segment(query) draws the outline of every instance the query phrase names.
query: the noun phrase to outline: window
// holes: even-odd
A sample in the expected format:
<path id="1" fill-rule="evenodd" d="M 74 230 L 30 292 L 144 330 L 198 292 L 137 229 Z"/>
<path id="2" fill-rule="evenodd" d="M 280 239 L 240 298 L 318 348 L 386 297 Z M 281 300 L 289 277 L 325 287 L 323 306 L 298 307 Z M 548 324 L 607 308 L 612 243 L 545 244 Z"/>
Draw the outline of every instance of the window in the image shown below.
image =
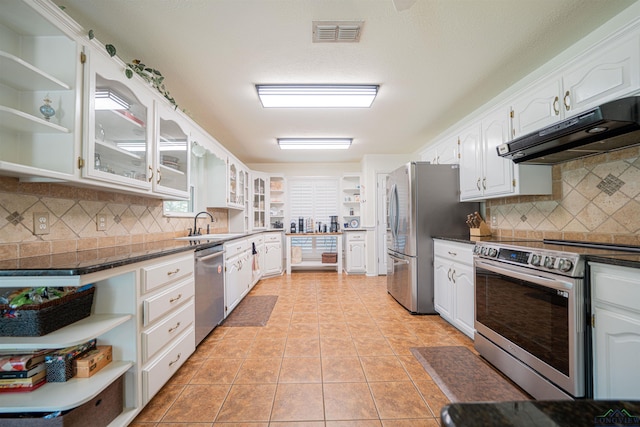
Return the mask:
<path id="1" fill-rule="evenodd" d="M 318 223 L 326 224 L 329 230 L 331 216 L 337 216 L 339 211 L 339 182 L 338 178 L 324 177 L 308 177 L 294 178 L 288 179 L 288 203 L 291 221 L 298 223 L 299 218 L 311 218 L 314 227 L 313 231 L 317 231 Z M 337 237 L 332 236 L 314 238 L 292 238 L 292 246 L 298 246 L 302 247 L 303 258 L 313 260 L 320 260 L 322 252 L 336 252 Z"/>

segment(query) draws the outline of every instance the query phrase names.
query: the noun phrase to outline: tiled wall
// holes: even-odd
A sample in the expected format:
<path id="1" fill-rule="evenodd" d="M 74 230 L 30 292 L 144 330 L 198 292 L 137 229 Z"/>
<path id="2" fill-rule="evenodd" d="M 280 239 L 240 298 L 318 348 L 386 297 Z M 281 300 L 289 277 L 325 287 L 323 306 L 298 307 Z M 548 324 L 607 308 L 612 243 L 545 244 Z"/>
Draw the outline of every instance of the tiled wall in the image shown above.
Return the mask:
<path id="1" fill-rule="evenodd" d="M 627 149 L 559 164 L 553 166 L 553 196 L 524 196 L 487 201 L 486 206 L 487 219 L 496 216 L 497 226 L 492 228 L 495 235 L 529 238 L 557 238 L 640 245 L 640 147 L 632 147 Z"/>
<path id="2" fill-rule="evenodd" d="M 187 229 L 193 226 L 193 218 L 163 217 L 161 200 L 92 189 L 74 187 L 61 184 L 41 183 L 22 183 L 14 178 L 0 177 L 0 260 L 114 246 L 162 240 L 187 235 Z M 50 221 L 50 234 L 34 235 L 34 213 L 48 212 Z M 211 232 L 228 232 L 228 212 L 224 209 L 209 209 L 216 219 Z M 96 216 L 99 212 L 107 215 L 107 231 L 97 231 Z M 200 217 L 197 223 L 204 228 L 211 219 L 207 217 Z"/>

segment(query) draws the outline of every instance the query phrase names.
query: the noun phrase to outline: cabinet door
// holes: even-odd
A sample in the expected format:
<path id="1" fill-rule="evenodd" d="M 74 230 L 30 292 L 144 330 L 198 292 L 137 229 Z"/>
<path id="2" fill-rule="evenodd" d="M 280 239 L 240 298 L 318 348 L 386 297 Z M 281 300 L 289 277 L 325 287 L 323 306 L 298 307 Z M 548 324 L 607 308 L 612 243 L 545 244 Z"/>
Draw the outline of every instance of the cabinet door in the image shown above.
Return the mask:
<path id="1" fill-rule="evenodd" d="M 434 261 L 434 305 L 437 312 L 446 320 L 453 321 L 452 310 L 452 300 L 453 296 L 451 279 L 452 267 L 450 263 L 435 256 Z"/>
<path id="2" fill-rule="evenodd" d="M 241 300 L 244 289 L 240 283 L 242 279 L 240 271 L 241 265 L 239 257 L 234 257 L 225 261 L 225 317 L 228 316 Z"/>
<path id="3" fill-rule="evenodd" d="M 459 163 L 458 150 L 459 150 L 458 139 L 454 137 L 451 137 L 446 139 L 438 145 L 437 150 L 437 164 L 455 164 Z"/>
<path id="4" fill-rule="evenodd" d="M 265 243 L 265 275 L 281 274 L 283 268 L 282 242 L 277 242 L 273 243 Z"/>
<path id="5" fill-rule="evenodd" d="M 480 123 L 477 123 L 461 131 L 459 139 L 460 143 L 460 165 L 459 169 L 460 177 L 460 182 L 461 200 L 480 197 L 483 193 L 482 188 L 482 149 Z"/>
<path id="6" fill-rule="evenodd" d="M 190 138 L 188 133 L 187 126 L 173 109 L 156 101 L 156 132 L 154 148 L 155 172 L 153 183 L 154 192 L 185 198 L 189 197 L 191 146 Z"/>
<path id="7" fill-rule="evenodd" d="M 638 360 L 640 356 L 640 316 L 633 316 L 596 307 L 594 311 L 595 315 L 594 342 L 594 399 L 623 399 L 636 400 L 640 399 L 640 369 L 638 369 Z"/>
<path id="8" fill-rule="evenodd" d="M 562 92 L 562 80 L 557 76 L 548 79 L 543 82 L 532 87 L 527 91 L 518 96 L 512 105 L 513 115 L 513 138 L 518 137 L 529 133 L 556 122 L 563 118 L 564 114 L 561 108 L 562 101 L 560 95 Z"/>
<path id="9" fill-rule="evenodd" d="M 455 306 L 453 310 L 455 318 L 454 321 L 455 326 L 468 336 L 473 339 L 474 335 L 474 275 L 472 267 L 462 264 L 455 263 L 453 267 L 451 278 L 454 290 L 454 296 L 453 298 Z"/>
<path id="10" fill-rule="evenodd" d="M 493 111 L 482 120 L 483 168 L 484 173 L 481 185 L 483 190 L 484 196 L 490 196 L 513 193 L 514 189 L 512 184 L 514 163 L 509 159 L 505 159 L 497 155 L 497 146 L 508 141 L 510 132 L 509 107 L 504 107 Z"/>
<path id="11" fill-rule="evenodd" d="M 20 1 L 2 1 L 1 6 L 0 25 L 0 168 L 4 175 L 39 176 L 70 180 L 78 178 L 77 159 L 80 153 L 81 126 L 80 113 L 77 109 L 80 105 L 81 81 L 80 46 L 52 22 L 61 22 L 44 14 L 44 10 L 35 10 L 36 4 Z"/>
<path id="12" fill-rule="evenodd" d="M 253 173 L 252 198 L 252 217 L 253 215 L 252 229 L 257 230 L 262 230 L 266 228 L 266 196 L 265 191 L 266 175 L 257 173 Z"/>
<path id="13" fill-rule="evenodd" d="M 110 183 L 150 190 L 156 174 L 152 164 L 151 145 L 153 124 L 153 99 L 148 89 L 135 79 L 127 79 L 120 64 L 97 51 L 92 51 L 86 64 L 85 97 L 85 165 L 83 169 L 83 176 Z"/>
<path id="14" fill-rule="evenodd" d="M 365 261 L 366 256 L 365 249 L 365 245 L 364 241 L 352 241 L 348 243 L 347 254 L 347 272 L 354 273 L 362 273 L 366 272 Z"/>
<path id="15" fill-rule="evenodd" d="M 587 59 L 578 63 L 563 74 L 563 82 L 564 90 L 562 107 L 566 111 L 565 115 L 573 115 L 599 105 L 604 102 L 628 95 L 640 88 L 640 36 L 635 32 L 633 35 L 620 39 L 615 39 L 605 44 L 587 55 Z"/>

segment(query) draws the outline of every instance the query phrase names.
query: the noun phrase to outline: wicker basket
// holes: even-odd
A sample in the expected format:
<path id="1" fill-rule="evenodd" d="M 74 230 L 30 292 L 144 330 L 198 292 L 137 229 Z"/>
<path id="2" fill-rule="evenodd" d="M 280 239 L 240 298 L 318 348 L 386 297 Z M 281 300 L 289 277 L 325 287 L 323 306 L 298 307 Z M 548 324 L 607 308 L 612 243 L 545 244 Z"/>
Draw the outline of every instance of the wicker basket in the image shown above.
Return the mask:
<path id="1" fill-rule="evenodd" d="M 337 253 L 332 253 L 324 252 L 326 253 L 322 253 L 322 263 L 336 263 L 337 261 Z"/>
<path id="2" fill-rule="evenodd" d="M 67 295 L 61 298 L 40 304 L 26 305 L 13 309 L 6 305 L 0 305 L 0 336 L 9 336 L 13 337 L 26 336 L 42 336 L 89 316 L 91 312 L 95 288 L 93 287 L 86 290 Z M 4 316 L 6 312 L 15 312 L 15 317 Z"/>

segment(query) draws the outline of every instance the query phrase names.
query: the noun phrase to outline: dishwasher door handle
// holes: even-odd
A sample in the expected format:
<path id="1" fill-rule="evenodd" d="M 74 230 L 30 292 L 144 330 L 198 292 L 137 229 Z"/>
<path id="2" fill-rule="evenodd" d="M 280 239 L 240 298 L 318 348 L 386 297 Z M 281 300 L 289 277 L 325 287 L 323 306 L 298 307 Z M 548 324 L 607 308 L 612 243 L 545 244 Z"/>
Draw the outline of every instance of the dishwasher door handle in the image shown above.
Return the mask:
<path id="1" fill-rule="evenodd" d="M 224 255 L 224 251 L 222 251 L 210 255 L 204 256 L 201 257 L 196 255 L 195 257 L 195 261 L 203 261 L 217 257 Z"/>

